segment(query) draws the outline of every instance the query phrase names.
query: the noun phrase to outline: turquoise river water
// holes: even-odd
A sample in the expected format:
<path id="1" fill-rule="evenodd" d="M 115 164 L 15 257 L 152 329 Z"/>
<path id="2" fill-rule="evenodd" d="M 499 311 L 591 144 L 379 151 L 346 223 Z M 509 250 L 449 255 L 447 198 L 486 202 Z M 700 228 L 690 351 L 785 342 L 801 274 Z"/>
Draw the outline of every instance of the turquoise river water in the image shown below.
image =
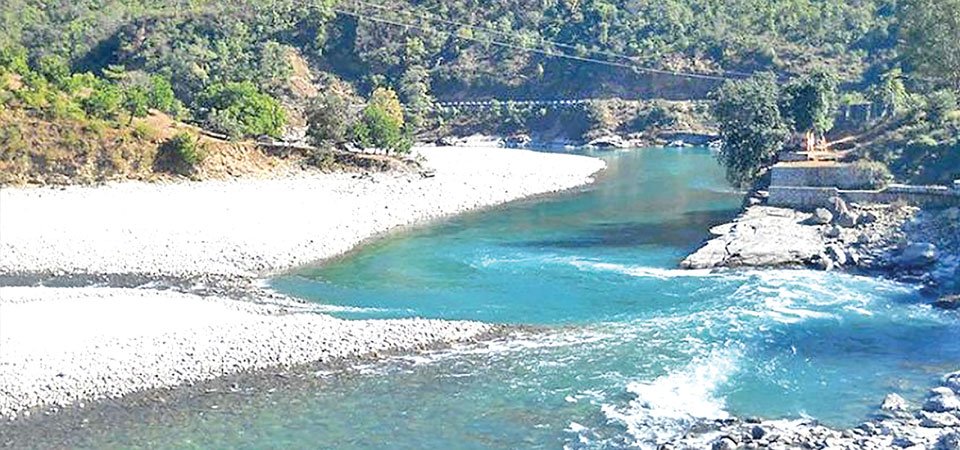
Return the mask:
<path id="1" fill-rule="evenodd" d="M 345 318 L 426 317 L 544 326 L 521 337 L 374 364 L 314 390 L 277 391 L 252 397 L 225 414 L 188 414 L 186 419 L 143 422 L 109 438 L 113 445 L 218 448 L 652 448 L 697 419 L 737 415 L 773 417 L 811 417 L 842 427 L 865 419 L 886 393 L 896 391 L 914 400 L 960 361 L 960 329 L 955 319 L 924 306 L 914 286 L 838 273 L 781 270 L 683 271 L 674 267 L 708 236 L 708 228 L 734 217 L 742 196 L 728 189 L 708 149 L 642 149 L 603 155 L 609 167 L 597 183 L 576 192 L 467 215 L 389 237 L 336 262 L 272 281 L 274 289 L 327 305 L 332 314 Z"/>

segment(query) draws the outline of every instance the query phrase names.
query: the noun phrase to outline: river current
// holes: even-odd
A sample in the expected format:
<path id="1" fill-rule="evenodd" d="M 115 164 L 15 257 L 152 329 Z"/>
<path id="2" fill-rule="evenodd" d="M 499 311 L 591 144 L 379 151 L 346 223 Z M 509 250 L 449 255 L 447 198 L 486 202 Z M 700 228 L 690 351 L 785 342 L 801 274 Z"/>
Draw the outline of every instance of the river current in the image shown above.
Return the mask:
<path id="1" fill-rule="evenodd" d="M 429 226 L 396 234 L 337 261 L 271 281 L 277 291 L 319 302 L 335 316 L 353 319 L 409 317 L 460 319 L 535 326 L 518 337 L 372 364 L 315 389 L 278 390 L 254 395 L 224 411 L 144 420 L 104 437 L 101 445 L 215 448 L 655 448 L 658 441 L 683 433 L 697 419 L 729 416 L 812 417 L 835 426 L 851 426 L 866 418 L 887 392 L 897 392 L 914 401 L 960 360 L 960 330 L 956 319 L 924 306 L 915 287 L 874 278 L 800 270 L 684 271 L 675 266 L 708 236 L 708 229 L 735 216 L 742 195 L 729 189 L 708 149 L 654 149 L 600 154 L 609 166 L 597 183 L 571 193 L 460 216 Z"/>

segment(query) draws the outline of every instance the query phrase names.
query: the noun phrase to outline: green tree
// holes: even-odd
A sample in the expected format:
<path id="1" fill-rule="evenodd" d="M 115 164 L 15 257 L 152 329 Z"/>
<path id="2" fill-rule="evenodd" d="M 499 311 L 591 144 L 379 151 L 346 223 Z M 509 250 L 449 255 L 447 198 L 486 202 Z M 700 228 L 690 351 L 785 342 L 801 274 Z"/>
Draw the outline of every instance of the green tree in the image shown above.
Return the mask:
<path id="1" fill-rule="evenodd" d="M 818 71 L 790 83 L 783 89 L 781 103 L 781 112 L 797 132 L 823 134 L 832 129 L 838 106 L 837 78 L 834 74 L 824 71 Z"/>
<path id="2" fill-rule="evenodd" d="M 960 0 L 912 0 L 899 3 L 898 15 L 900 26 L 900 50 L 905 60 L 923 76 L 931 78 L 933 82 L 947 86 L 960 93 Z"/>
<path id="3" fill-rule="evenodd" d="M 119 88 L 112 84 L 104 83 L 99 88 L 95 89 L 85 98 L 81 100 L 81 104 L 84 110 L 88 115 L 104 119 L 111 119 L 116 118 L 117 114 L 124 102 L 124 97 Z"/>
<path id="4" fill-rule="evenodd" d="M 124 108 L 129 115 L 129 119 L 128 124 L 132 124 L 134 117 L 145 117 L 150 106 L 149 101 L 149 93 L 143 86 L 132 86 L 125 89 L 123 93 L 123 104 Z"/>
<path id="5" fill-rule="evenodd" d="M 331 144 L 345 142 L 349 128 L 352 124 L 350 106 L 347 99 L 338 93 L 334 92 L 326 92 L 311 101 L 307 109 L 307 120 L 308 128 L 307 133 L 314 145 L 321 147 Z"/>
<path id="6" fill-rule="evenodd" d="M 388 88 L 377 88 L 372 95 L 367 105 L 362 112 L 360 119 L 353 128 L 353 135 L 355 142 L 364 147 L 370 147 L 382 149 L 389 153 L 406 153 L 412 145 L 412 141 L 404 132 L 404 124 L 403 109 L 395 92 Z"/>
<path id="7" fill-rule="evenodd" d="M 285 111 L 277 100 L 261 92 L 250 82 L 218 83 L 209 86 L 199 95 L 196 103 L 206 124 L 219 131 L 235 137 L 266 135 L 276 137 L 281 133 L 286 121 Z"/>
<path id="8" fill-rule="evenodd" d="M 898 67 L 883 74 L 879 84 L 872 87 L 870 91 L 870 96 L 873 101 L 881 105 L 882 109 L 881 115 L 885 117 L 892 115 L 898 114 L 906 109 L 909 99 L 909 95 L 903 81 L 903 76 L 902 72 Z"/>
<path id="9" fill-rule="evenodd" d="M 742 81 L 727 81 L 714 95 L 715 102 L 712 113 L 720 125 L 720 133 L 723 144 L 718 156 L 720 161 L 725 168 L 728 180 L 735 185 L 745 187 L 758 180 L 785 142 L 789 132 L 787 125 L 781 115 L 778 107 L 779 91 L 775 75 L 766 72 Z"/>
<path id="10" fill-rule="evenodd" d="M 182 107 L 173 90 L 172 85 L 168 79 L 159 75 L 155 75 L 150 78 L 147 90 L 148 106 L 169 114 L 178 115 Z"/>

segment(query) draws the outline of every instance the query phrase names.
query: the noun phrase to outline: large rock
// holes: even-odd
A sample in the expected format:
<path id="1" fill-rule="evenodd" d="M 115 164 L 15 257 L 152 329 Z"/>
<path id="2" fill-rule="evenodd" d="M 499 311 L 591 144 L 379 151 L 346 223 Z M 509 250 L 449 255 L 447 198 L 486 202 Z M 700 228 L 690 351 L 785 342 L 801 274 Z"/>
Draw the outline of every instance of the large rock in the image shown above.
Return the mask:
<path id="1" fill-rule="evenodd" d="M 795 267 L 808 266 L 818 259 L 826 244 L 818 228 L 802 224 L 809 218 L 809 214 L 788 209 L 765 206 L 748 207 L 729 227 L 714 228 L 725 233 L 711 240 L 681 263 L 682 268 L 698 269 L 720 267 L 773 267 L 782 266 Z"/>
<path id="2" fill-rule="evenodd" d="M 840 245 L 836 244 L 829 244 L 826 248 L 826 253 L 837 265 L 842 266 L 847 264 L 847 256 L 845 251 Z"/>
<path id="3" fill-rule="evenodd" d="M 944 376 L 942 382 L 943 385 L 953 390 L 956 394 L 960 394 L 960 372 L 954 372 Z"/>
<path id="4" fill-rule="evenodd" d="M 924 268 L 929 266 L 936 262 L 938 253 L 935 245 L 928 243 L 909 243 L 902 251 L 895 261 L 897 265 L 906 268 Z"/>
<path id="5" fill-rule="evenodd" d="M 810 221 L 814 224 L 818 224 L 823 225 L 830 224 L 833 220 L 834 216 L 830 211 L 824 208 L 816 208 Z"/>
<path id="6" fill-rule="evenodd" d="M 828 198 L 826 207 L 835 217 L 850 212 L 848 207 L 846 203 L 842 198 L 835 196 Z"/>
<path id="7" fill-rule="evenodd" d="M 948 433 L 940 437 L 940 438 L 937 442 L 936 450 L 960 450 L 960 432 L 954 432 Z"/>
<path id="8" fill-rule="evenodd" d="M 943 386 L 931 389 L 931 393 L 923 405 L 923 410 L 930 412 L 951 412 L 960 410 L 960 399 L 950 387 Z"/>
<path id="9" fill-rule="evenodd" d="M 960 295 L 951 295 L 949 296 L 945 296 L 939 299 L 933 303 L 935 307 L 946 310 L 953 310 L 960 309 Z"/>
<path id="10" fill-rule="evenodd" d="M 623 138 L 617 135 L 606 135 L 594 139 L 587 143 L 587 146 L 602 149 L 622 148 L 626 148 L 628 145 Z"/>
<path id="11" fill-rule="evenodd" d="M 894 393 L 891 393 L 886 396 L 883 401 L 880 408 L 884 413 L 898 414 L 906 412 L 909 410 L 909 405 L 905 399 L 899 395 Z"/>
<path id="12" fill-rule="evenodd" d="M 859 216 L 851 211 L 845 211 L 836 216 L 835 219 L 836 224 L 842 227 L 850 228 L 854 227 L 858 224 Z"/>

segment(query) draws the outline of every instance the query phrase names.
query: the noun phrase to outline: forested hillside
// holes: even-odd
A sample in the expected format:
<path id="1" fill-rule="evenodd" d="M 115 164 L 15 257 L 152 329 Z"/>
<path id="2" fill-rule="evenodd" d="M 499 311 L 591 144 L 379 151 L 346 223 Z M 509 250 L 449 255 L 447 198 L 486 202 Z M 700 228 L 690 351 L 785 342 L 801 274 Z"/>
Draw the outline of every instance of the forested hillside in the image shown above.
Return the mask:
<path id="1" fill-rule="evenodd" d="M 726 79 L 743 79 L 756 72 L 772 71 L 783 80 L 825 68 L 837 75 L 851 102 L 876 97 L 885 75 L 896 69 L 908 91 L 960 90 L 958 58 L 959 0 L 788 0 L 669 0 L 654 2 L 635 0 L 409 0 L 372 3 L 360 0 L 175 0 L 7 0 L 0 8 L 0 74 L 0 96 L 8 107 L 78 120 L 93 117 L 123 126 L 123 116 L 139 116 L 157 103 L 140 95 L 159 85 L 169 86 L 173 97 L 166 113 L 233 137 L 285 134 L 289 125 L 309 128 L 316 143 L 334 144 L 346 141 L 398 149 L 405 149 L 414 134 L 436 128 L 441 121 L 429 108 L 434 99 L 541 98 L 704 99 Z M 89 105 L 105 93 L 109 101 L 99 109 Z M 389 114 L 395 100 L 403 103 L 403 114 Z M 70 95 L 37 94 L 49 86 Z M 365 100 L 379 87 L 382 92 L 376 101 Z M 59 108 L 71 114 L 49 113 Z"/>

